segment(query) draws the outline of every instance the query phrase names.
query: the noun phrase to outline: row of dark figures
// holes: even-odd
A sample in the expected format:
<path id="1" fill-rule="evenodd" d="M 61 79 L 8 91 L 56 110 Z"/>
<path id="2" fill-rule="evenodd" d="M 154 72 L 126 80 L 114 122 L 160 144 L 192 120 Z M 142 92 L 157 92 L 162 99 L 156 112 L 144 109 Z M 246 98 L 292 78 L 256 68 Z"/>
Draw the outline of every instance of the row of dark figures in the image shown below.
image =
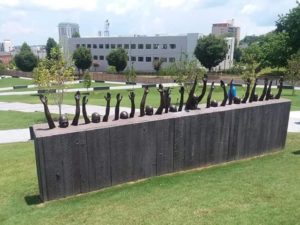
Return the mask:
<path id="1" fill-rule="evenodd" d="M 250 94 L 250 88 L 251 82 L 249 78 L 246 82 L 246 92 L 242 99 L 234 95 L 233 87 L 234 88 L 233 80 L 232 79 L 229 85 L 229 91 L 227 92 L 225 83 L 221 80 L 220 85 L 223 90 L 224 96 L 220 106 L 225 106 L 228 102 L 228 105 L 237 104 L 274 99 L 279 99 L 281 95 L 283 84 L 283 79 L 281 76 L 279 83 L 278 93 L 274 96 L 271 91 L 272 85 L 272 81 L 269 82 L 267 78 L 265 78 L 263 91 L 259 98 L 256 93 L 257 79 L 255 81 Z M 180 96 L 180 101 L 178 107 L 175 105 L 171 105 L 171 99 L 170 95 L 171 91 L 169 87 L 165 88 L 161 83 L 157 89 L 160 95 L 160 104 L 155 113 L 156 115 L 160 115 L 164 113 L 182 111 L 184 104 L 184 94 L 185 90 L 182 85 L 179 90 Z M 197 84 L 197 76 L 195 79 L 187 100 L 185 106 L 186 111 L 197 109 L 199 104 L 205 95 L 207 84 L 207 75 L 202 78 L 203 83 L 203 87 L 199 96 L 195 96 L 195 92 Z M 129 115 L 125 110 L 120 113 L 120 104 L 123 98 L 119 92 L 116 96 L 115 116 L 114 120 L 133 118 L 135 114 L 135 94 L 132 90 L 128 96 L 131 102 L 131 111 Z M 99 123 L 101 119 L 100 115 L 95 112 L 92 115 L 90 120 L 86 111 L 86 105 L 88 101 L 87 95 L 82 98 L 82 111 L 85 124 L 94 123 Z M 147 96 L 149 92 L 148 87 L 145 87 L 142 99 L 140 105 L 140 116 L 148 115 L 150 116 L 154 114 L 154 110 L 152 106 L 145 106 Z M 45 115 L 50 129 L 52 129 L 56 127 L 48 108 L 47 97 L 43 95 L 40 95 L 40 99 L 44 106 Z M 75 95 L 76 108 L 75 115 L 71 124 L 71 125 L 76 126 L 78 125 L 80 114 L 80 93 L 78 90 Z M 218 102 L 214 100 L 211 100 L 213 91 L 215 88 L 214 82 L 212 82 L 207 98 L 206 108 L 214 107 L 218 107 Z M 107 93 L 104 97 L 106 101 L 106 110 L 102 120 L 103 122 L 107 122 L 110 114 L 110 108 L 111 94 Z M 59 121 L 59 127 L 64 128 L 69 126 L 68 118 L 65 116 L 60 116 Z"/>

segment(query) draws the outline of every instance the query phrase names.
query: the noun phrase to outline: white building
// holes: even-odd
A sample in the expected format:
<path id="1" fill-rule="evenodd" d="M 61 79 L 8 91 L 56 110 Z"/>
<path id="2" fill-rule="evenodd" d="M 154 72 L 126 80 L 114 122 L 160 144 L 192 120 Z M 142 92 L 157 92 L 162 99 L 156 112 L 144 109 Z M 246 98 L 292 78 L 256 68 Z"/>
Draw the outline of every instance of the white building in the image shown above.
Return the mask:
<path id="1" fill-rule="evenodd" d="M 79 33 L 79 25 L 75 23 L 59 23 L 58 27 L 59 35 L 59 43 L 62 44 L 63 44 L 62 41 L 66 38 L 72 38 L 72 36 L 76 33 L 80 34 Z"/>
<path id="2" fill-rule="evenodd" d="M 9 52 L 13 51 L 13 46 L 11 41 L 9 40 L 5 40 L 1 43 L 0 44 L 0 51 L 3 52 L 9 53 Z"/>
<path id="3" fill-rule="evenodd" d="M 233 65 L 234 50 L 235 42 L 235 38 L 233 37 L 227 37 L 229 38 L 225 38 L 228 47 L 228 51 L 226 55 L 226 59 L 222 61 L 219 65 L 213 68 L 214 71 L 226 70 L 232 67 Z"/>
<path id="4" fill-rule="evenodd" d="M 153 61 L 157 59 L 164 60 L 163 67 L 167 66 L 171 63 L 180 60 L 185 53 L 190 58 L 194 57 L 194 51 L 197 41 L 200 36 L 198 33 L 190 33 L 185 35 L 171 36 L 162 36 L 158 35 L 154 36 L 140 36 L 138 35 L 130 37 L 101 37 L 79 38 L 67 38 L 66 44 L 63 48 L 69 51 L 64 51 L 66 55 L 66 58 L 70 58 L 75 49 L 81 46 L 84 46 L 92 50 L 91 51 L 94 63 L 101 65 L 94 69 L 97 71 L 106 71 L 108 64 L 105 57 L 114 49 L 119 48 L 124 48 L 128 53 L 128 66 L 132 63 L 136 70 L 142 72 L 153 72 Z M 233 50 L 228 52 L 231 54 L 229 58 L 233 58 Z M 225 62 L 225 68 L 231 64 L 226 62 Z"/>

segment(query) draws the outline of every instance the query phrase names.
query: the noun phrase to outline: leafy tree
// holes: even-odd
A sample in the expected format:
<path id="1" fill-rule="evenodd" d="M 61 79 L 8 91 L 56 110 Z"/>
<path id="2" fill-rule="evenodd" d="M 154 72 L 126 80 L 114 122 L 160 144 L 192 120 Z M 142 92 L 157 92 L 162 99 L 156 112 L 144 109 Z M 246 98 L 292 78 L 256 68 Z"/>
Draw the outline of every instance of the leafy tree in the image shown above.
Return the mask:
<path id="1" fill-rule="evenodd" d="M 122 71 L 126 68 L 127 64 L 128 57 L 127 53 L 124 49 L 120 48 L 118 48 L 113 50 L 107 55 L 106 59 L 108 63 L 110 66 L 114 66 L 116 69 L 116 70 L 118 73 Z"/>
<path id="2" fill-rule="evenodd" d="M 58 105 L 59 109 L 59 115 L 61 116 L 62 112 L 61 111 L 61 106 L 63 102 L 64 94 L 64 90 L 66 86 L 65 82 L 73 80 L 74 74 L 74 70 L 72 66 L 68 66 L 58 46 L 52 48 L 50 55 L 50 59 L 45 59 L 40 61 L 37 68 L 33 72 L 33 77 L 34 81 L 38 86 L 40 88 L 45 89 L 53 96 L 54 102 Z M 50 93 L 50 89 L 56 89 L 56 93 Z"/>
<path id="3" fill-rule="evenodd" d="M 160 70 L 163 63 L 164 62 L 160 59 L 154 59 L 152 63 L 153 67 L 154 70 L 158 73 Z"/>
<path id="4" fill-rule="evenodd" d="M 14 59 L 17 67 L 22 71 L 27 72 L 31 72 L 37 65 L 38 61 L 37 57 L 33 54 L 29 46 L 25 43 L 23 43 L 19 54 L 15 55 Z"/>
<path id="5" fill-rule="evenodd" d="M 213 35 L 209 35 L 204 37 L 203 37 L 198 40 L 194 53 L 196 57 L 200 62 L 203 66 L 210 70 L 224 60 L 228 51 L 228 47 L 226 41 L 222 38 L 217 37 Z"/>
<path id="6" fill-rule="evenodd" d="M 76 67 L 84 72 L 85 70 L 90 68 L 92 64 L 92 55 L 90 49 L 89 49 L 85 47 L 81 46 L 74 51 L 73 56 L 74 63 Z"/>
<path id="7" fill-rule="evenodd" d="M 76 33 L 72 34 L 72 38 L 80 38 L 80 36 L 79 32 L 74 32 Z"/>
<path id="8" fill-rule="evenodd" d="M 106 70 L 107 73 L 112 74 L 116 74 L 117 72 L 116 68 L 114 67 L 116 66 L 108 66 Z"/>
<path id="9" fill-rule="evenodd" d="M 235 62 L 240 62 L 241 61 L 242 51 L 239 47 L 235 47 L 234 52 L 234 56 L 233 57 Z"/>
<path id="10" fill-rule="evenodd" d="M 276 31 L 281 32 L 285 32 L 288 34 L 289 38 L 289 46 L 290 46 L 292 50 L 292 54 L 297 52 L 300 48 L 300 43 L 299 39 L 300 35 L 300 23 L 299 25 L 300 17 L 300 2 L 297 2 L 297 6 L 289 11 L 289 13 L 279 16 L 278 22 L 277 20 L 276 23 L 277 28 Z"/>
<path id="11" fill-rule="evenodd" d="M 245 36 L 240 42 L 240 45 L 244 45 L 249 46 L 254 43 L 258 43 L 261 42 L 262 38 L 263 40 L 263 35 L 255 36 L 257 35 L 247 35 L 249 36 Z"/>
<path id="12" fill-rule="evenodd" d="M 286 80 L 290 81 L 293 86 L 295 86 L 296 82 L 299 81 L 300 81 L 300 49 L 297 53 L 292 55 L 291 57 L 292 58 L 288 60 L 287 71 L 287 73 L 285 77 Z M 293 89 L 293 96 L 295 93 L 295 89 Z"/>
<path id="13" fill-rule="evenodd" d="M 57 47 L 57 45 L 56 41 L 52 38 L 49 37 L 47 41 L 46 45 L 45 49 L 46 47 L 46 56 L 49 60 L 51 56 L 50 52 L 51 54 L 51 49 L 55 47 Z"/>
<path id="14" fill-rule="evenodd" d="M 89 73 L 90 72 L 86 72 L 84 75 L 83 80 L 83 85 L 88 91 L 88 88 L 92 87 L 91 86 L 92 80 L 91 82 L 91 77 Z"/>

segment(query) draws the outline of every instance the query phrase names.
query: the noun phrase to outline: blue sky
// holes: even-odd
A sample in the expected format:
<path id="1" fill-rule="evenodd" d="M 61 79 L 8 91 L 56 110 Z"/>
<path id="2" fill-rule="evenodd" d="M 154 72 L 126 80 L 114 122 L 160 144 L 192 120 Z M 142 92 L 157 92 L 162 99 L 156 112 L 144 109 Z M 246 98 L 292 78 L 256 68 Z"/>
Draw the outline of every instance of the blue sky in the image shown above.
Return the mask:
<path id="1" fill-rule="evenodd" d="M 290 9 L 296 6 L 296 0 L 180 0 L 78 0 L 0 0 L 0 42 L 5 39 L 11 39 L 14 45 L 19 45 L 24 42 L 31 44 L 45 44 L 49 36 L 58 40 L 57 24 L 61 22 L 74 22 L 79 24 L 81 36 L 97 36 L 99 30 L 104 31 L 104 22 L 107 18 L 110 22 L 110 32 L 111 36 L 127 35 L 139 34 L 143 35 L 166 34 L 174 35 L 187 33 L 191 32 L 195 33 L 210 34 L 212 23 L 223 22 L 234 19 L 235 25 L 241 27 L 241 36 L 253 34 L 263 34 L 275 28 L 275 22 L 278 18 L 278 15 L 287 13 Z"/>

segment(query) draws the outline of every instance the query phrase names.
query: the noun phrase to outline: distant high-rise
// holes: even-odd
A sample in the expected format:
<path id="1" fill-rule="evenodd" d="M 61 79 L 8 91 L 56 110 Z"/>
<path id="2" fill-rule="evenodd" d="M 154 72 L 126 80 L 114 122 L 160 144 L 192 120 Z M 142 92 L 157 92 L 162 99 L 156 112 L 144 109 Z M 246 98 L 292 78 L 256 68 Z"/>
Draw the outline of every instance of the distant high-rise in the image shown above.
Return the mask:
<path id="1" fill-rule="evenodd" d="M 237 44 L 239 44 L 240 38 L 240 27 L 235 27 L 232 20 L 231 22 L 223 23 L 216 23 L 212 25 L 212 34 L 217 35 L 215 36 L 233 37 L 235 38 Z"/>
<path id="2" fill-rule="evenodd" d="M 59 35 L 59 42 L 62 46 L 64 41 L 67 38 L 72 38 L 73 35 L 77 33 L 79 34 L 79 25 L 75 23 L 59 23 L 58 27 Z"/>
<path id="3" fill-rule="evenodd" d="M 9 40 L 4 40 L 4 42 L 0 43 L 0 52 L 11 52 L 13 49 L 12 42 Z"/>

